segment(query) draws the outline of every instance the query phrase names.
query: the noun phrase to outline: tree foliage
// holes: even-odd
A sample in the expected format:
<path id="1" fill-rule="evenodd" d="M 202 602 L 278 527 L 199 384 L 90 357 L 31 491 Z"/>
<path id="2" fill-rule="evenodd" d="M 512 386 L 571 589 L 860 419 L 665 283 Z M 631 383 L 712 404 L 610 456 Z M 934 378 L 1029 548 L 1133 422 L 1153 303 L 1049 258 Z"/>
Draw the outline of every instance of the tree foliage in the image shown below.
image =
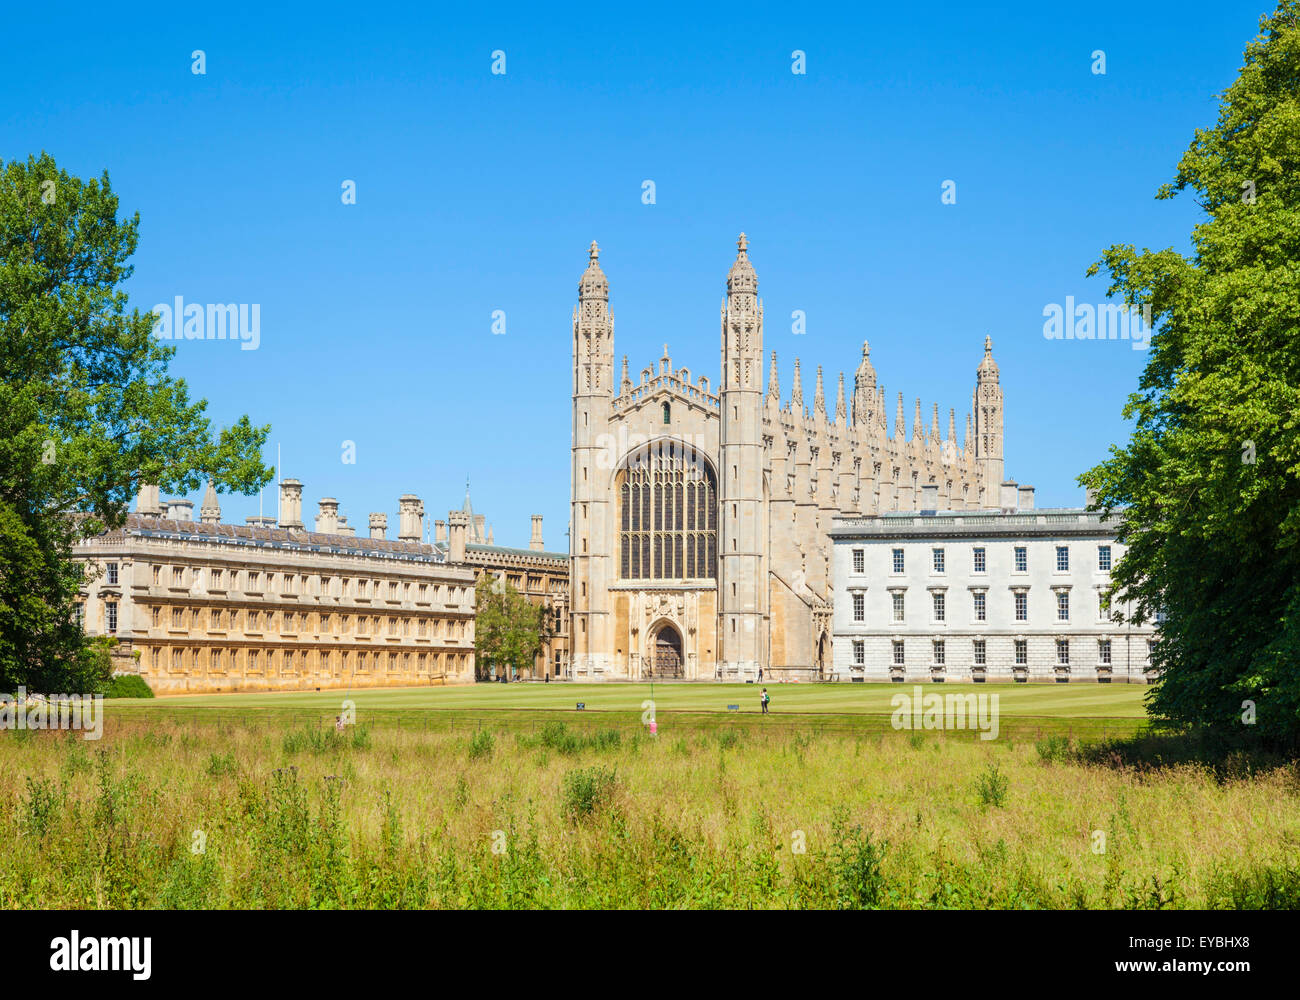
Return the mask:
<path id="1" fill-rule="evenodd" d="M 545 607 L 534 603 L 505 580 L 503 575 L 495 576 L 485 571 L 480 576 L 476 586 L 475 646 L 476 650 L 476 677 L 480 680 L 488 679 L 492 666 L 522 670 L 531 668 L 550 633 L 550 618 Z"/>
<path id="2" fill-rule="evenodd" d="M 191 401 L 185 381 L 167 375 L 173 349 L 152 336 L 154 317 L 131 307 L 121 285 L 133 272 L 129 259 L 137 247 L 139 217 L 121 218 L 107 173 L 86 182 L 60 169 L 48 154 L 0 163 L 0 691 L 24 684 L 31 690 L 93 690 L 104 658 L 92 654 L 71 612 L 84 572 L 71 553 L 76 541 L 121 525 L 141 482 L 157 483 L 166 493 L 189 492 L 211 478 L 222 492 L 255 492 L 272 478 L 259 456 L 270 427 L 254 427 L 246 416 L 215 434 L 205 414 L 206 400 Z"/>
<path id="3" fill-rule="evenodd" d="M 1263 736 L 1268 741 L 1295 744 L 1300 735 L 1300 434 L 1300 1 L 1287 0 L 1261 22 L 1261 33 L 1246 49 L 1243 68 L 1222 96 L 1216 125 L 1198 131 L 1178 165 L 1175 180 L 1159 189 L 1158 199 L 1193 190 L 1205 215 L 1192 231 L 1192 255 L 1113 245 L 1088 272 L 1109 271 L 1111 291 L 1131 306 L 1149 306 L 1157 329 L 1139 385 L 1123 411 L 1134 423 L 1131 440 L 1080 479 L 1095 490 L 1101 508 L 1127 507 L 1119 539 L 1129 547 L 1113 574 L 1116 597 L 1134 601 L 1133 620 L 1141 623 L 1164 611 L 1153 660 L 1164 676 L 1148 700 L 1153 715 L 1178 723 Z M 1253 702 L 1256 729 L 1242 728 L 1252 711 Z"/>

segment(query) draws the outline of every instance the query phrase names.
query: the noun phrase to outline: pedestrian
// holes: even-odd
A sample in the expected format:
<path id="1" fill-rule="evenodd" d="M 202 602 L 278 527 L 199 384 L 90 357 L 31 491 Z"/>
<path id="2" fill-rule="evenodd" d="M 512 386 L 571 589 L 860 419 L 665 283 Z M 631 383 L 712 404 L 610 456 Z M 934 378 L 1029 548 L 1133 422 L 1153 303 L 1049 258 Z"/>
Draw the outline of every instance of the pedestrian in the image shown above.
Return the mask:
<path id="1" fill-rule="evenodd" d="M 760 684 L 763 682 L 763 668 L 760 666 L 758 670 L 758 680 Z"/>
<path id="2" fill-rule="evenodd" d="M 769 703 L 770 699 L 766 689 L 763 687 L 760 699 L 761 709 L 762 714 L 768 714 L 769 710 Z"/>

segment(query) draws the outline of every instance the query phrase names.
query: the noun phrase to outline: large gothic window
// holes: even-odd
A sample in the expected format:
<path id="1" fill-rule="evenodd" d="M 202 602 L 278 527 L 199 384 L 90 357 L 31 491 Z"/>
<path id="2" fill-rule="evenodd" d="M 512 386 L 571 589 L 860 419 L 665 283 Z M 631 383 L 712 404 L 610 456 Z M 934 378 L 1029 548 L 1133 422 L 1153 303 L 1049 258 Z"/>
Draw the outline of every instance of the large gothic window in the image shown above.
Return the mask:
<path id="1" fill-rule="evenodd" d="M 628 458 L 616 481 L 620 507 L 620 578 L 625 579 L 716 579 L 717 489 L 715 473 L 697 453 L 678 442 L 662 441 L 644 447 Z"/>

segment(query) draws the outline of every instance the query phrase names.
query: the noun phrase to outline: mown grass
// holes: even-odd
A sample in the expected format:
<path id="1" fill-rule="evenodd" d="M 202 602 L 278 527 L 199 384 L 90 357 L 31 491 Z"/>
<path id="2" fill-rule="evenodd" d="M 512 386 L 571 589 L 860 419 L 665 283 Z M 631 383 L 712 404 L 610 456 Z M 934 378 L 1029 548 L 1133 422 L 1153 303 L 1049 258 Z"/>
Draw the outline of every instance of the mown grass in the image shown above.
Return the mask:
<path id="1" fill-rule="evenodd" d="M 255 715 L 239 723 L 109 719 L 101 742 L 55 733 L 0 733 L 0 907 L 338 908 L 343 907 L 893 907 L 1294 907 L 1300 904 L 1300 770 L 1285 761 L 1227 771 L 1193 760 L 1128 762 L 1119 750 L 1030 738 L 983 741 L 962 736 L 744 728 L 675 731 L 661 719 L 659 736 L 608 727 L 579 732 L 558 719 L 534 731 L 421 732 L 388 726 L 285 726 Z"/>

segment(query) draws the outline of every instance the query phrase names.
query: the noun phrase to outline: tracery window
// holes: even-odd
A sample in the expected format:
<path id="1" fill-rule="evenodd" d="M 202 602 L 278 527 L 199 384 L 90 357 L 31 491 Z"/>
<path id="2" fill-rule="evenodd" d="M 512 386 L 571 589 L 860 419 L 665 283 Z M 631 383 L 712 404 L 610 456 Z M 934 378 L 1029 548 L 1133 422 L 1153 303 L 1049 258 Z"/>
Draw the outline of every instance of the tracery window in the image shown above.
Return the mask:
<path id="1" fill-rule="evenodd" d="M 717 477 L 700 455 L 678 442 L 666 441 L 648 445 L 629 458 L 615 480 L 619 498 L 620 556 L 621 579 L 715 579 L 717 558 Z"/>

